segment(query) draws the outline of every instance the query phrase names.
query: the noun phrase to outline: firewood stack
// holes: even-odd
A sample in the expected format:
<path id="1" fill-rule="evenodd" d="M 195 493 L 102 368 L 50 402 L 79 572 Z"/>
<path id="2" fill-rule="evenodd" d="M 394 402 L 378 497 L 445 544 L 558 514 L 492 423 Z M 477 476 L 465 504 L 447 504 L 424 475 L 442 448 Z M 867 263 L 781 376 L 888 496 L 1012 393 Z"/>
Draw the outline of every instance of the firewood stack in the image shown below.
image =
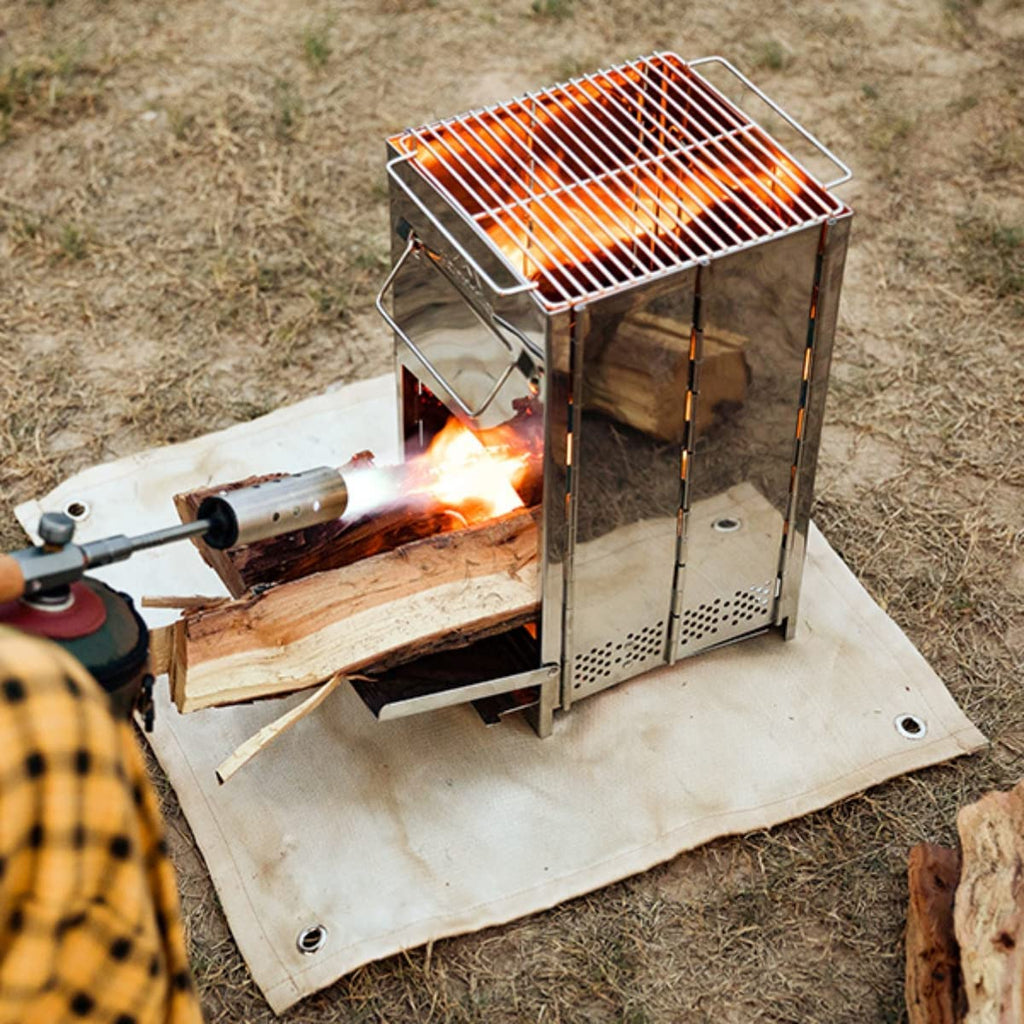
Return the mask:
<path id="1" fill-rule="evenodd" d="M 907 932 L 906 1004 L 909 1024 L 1014 1024 L 1024 1021 L 1024 781 L 1009 792 L 992 792 L 960 810 L 957 821 L 961 852 L 925 843 L 911 849 L 908 869 L 909 901 Z"/>

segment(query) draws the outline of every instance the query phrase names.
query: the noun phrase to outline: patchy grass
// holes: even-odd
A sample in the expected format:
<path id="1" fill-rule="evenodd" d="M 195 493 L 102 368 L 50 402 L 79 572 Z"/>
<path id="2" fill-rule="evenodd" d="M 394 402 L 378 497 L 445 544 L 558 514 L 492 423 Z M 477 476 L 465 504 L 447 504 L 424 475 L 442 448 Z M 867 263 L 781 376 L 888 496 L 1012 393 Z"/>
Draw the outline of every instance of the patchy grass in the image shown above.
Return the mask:
<path id="1" fill-rule="evenodd" d="M 187 110 L 177 106 L 167 108 L 168 124 L 172 134 L 177 141 L 182 142 L 189 141 L 195 137 L 198 121 L 195 112 Z"/>
<path id="2" fill-rule="evenodd" d="M 981 150 L 980 157 L 983 164 L 991 174 L 1006 174 L 1024 171 L 1024 130 L 1017 123 L 1006 126 L 997 132 Z"/>
<path id="3" fill-rule="evenodd" d="M 11 62 L 0 62 L 0 141 L 8 141 L 19 125 L 34 121 L 53 124 L 68 123 L 80 117 L 94 115 L 103 108 L 102 86 L 113 70 L 89 63 L 84 58 L 85 46 L 80 43 L 69 47 L 55 49 L 45 56 L 27 55 Z"/>
<path id="4" fill-rule="evenodd" d="M 873 161 L 879 173 L 886 178 L 894 179 L 904 174 L 909 164 L 908 157 L 917 123 L 918 113 L 897 97 L 882 96 L 877 89 L 861 90 L 865 100 L 864 109 L 865 113 L 861 136 L 862 145 L 871 153 Z"/>
<path id="5" fill-rule="evenodd" d="M 955 42 L 964 47 L 969 46 L 979 33 L 978 12 L 984 0 L 941 0 L 942 13 L 947 30 L 950 36 Z"/>
<path id="6" fill-rule="evenodd" d="M 793 59 L 792 55 L 782 43 L 775 39 L 768 38 L 759 41 L 752 47 L 751 62 L 756 68 L 774 71 L 780 71 L 790 66 Z"/>
<path id="7" fill-rule="evenodd" d="M 574 0 L 532 0 L 531 10 L 536 17 L 557 21 L 563 21 L 574 17 Z"/>
<path id="8" fill-rule="evenodd" d="M 60 230 L 58 238 L 59 253 L 65 258 L 73 260 L 81 260 L 85 258 L 88 248 L 87 233 L 81 228 L 73 224 L 65 224 Z"/>
<path id="9" fill-rule="evenodd" d="M 303 33 L 302 40 L 302 50 L 305 61 L 310 68 L 315 71 L 322 71 L 326 66 L 331 55 L 332 51 L 329 41 L 330 24 L 322 24 L 315 26 L 307 26 Z"/>
<path id="10" fill-rule="evenodd" d="M 275 136 L 280 140 L 290 141 L 294 138 L 303 114 L 303 103 L 296 86 L 289 78 L 276 78 L 273 85 L 272 94 L 273 111 L 272 120 Z"/>
<path id="11" fill-rule="evenodd" d="M 814 517 L 830 540 L 996 742 L 979 756 L 903 778 L 768 832 L 719 840 L 651 871 L 531 918 L 370 963 L 282 1017 L 289 1024 L 465 1024 L 803 1021 L 848 1024 L 901 1019 L 906 848 L 919 840 L 953 841 L 956 808 L 989 787 L 1014 784 L 1024 773 L 1024 710 L 1019 677 L 1024 609 L 1024 462 L 1019 383 L 1020 221 L 1004 201 L 1017 182 L 1016 147 L 999 113 L 1020 90 L 1009 3 L 990 0 L 983 15 L 966 48 L 944 25 L 942 3 L 888 7 L 885 17 L 838 15 L 809 0 L 797 0 L 772 12 L 778 39 L 801 39 L 799 59 L 778 76 L 777 97 L 856 170 L 855 217 L 824 432 L 868 437 L 896 453 L 901 470 L 886 477 L 872 459 L 853 472 L 842 458 L 822 452 Z M 392 342 L 371 309 L 388 260 L 387 192 L 380 141 L 395 130 L 664 46 L 692 56 L 716 52 L 753 63 L 749 12 L 718 4 L 681 23 L 677 10 L 636 0 L 479 6 L 446 0 L 388 0 L 349 11 L 322 64 L 307 55 L 302 25 L 321 26 L 322 6 L 263 5 L 259 18 L 225 19 L 207 4 L 12 2 L 0 62 L 0 266 L 0 551 L 23 542 L 12 508 L 87 465 L 245 420 L 339 382 L 389 371 Z M 248 976 L 174 796 L 156 766 L 208 1024 L 270 1024 L 275 1020 Z M 139 121 L 141 102 L 166 112 L 166 124 Z"/>
<path id="12" fill-rule="evenodd" d="M 1024 223 L 1007 223 L 993 216 L 971 214 L 957 221 L 957 243 L 955 251 L 962 272 L 969 285 L 983 289 L 999 299 L 1014 298 L 1013 308 L 1024 313 L 1024 302 L 1020 301 L 1024 293 Z"/>

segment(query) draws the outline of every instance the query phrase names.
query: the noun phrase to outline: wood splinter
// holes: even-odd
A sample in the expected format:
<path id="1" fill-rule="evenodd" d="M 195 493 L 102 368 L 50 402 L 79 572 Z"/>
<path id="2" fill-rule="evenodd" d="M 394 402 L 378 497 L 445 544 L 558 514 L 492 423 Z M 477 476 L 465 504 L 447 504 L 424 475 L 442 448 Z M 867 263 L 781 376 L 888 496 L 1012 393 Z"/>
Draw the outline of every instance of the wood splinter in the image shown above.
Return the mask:
<path id="1" fill-rule="evenodd" d="M 218 782 L 222 785 L 241 768 L 303 718 L 319 707 L 347 676 L 337 672 L 309 697 L 301 703 L 262 728 L 242 744 L 220 764 L 216 771 Z"/>

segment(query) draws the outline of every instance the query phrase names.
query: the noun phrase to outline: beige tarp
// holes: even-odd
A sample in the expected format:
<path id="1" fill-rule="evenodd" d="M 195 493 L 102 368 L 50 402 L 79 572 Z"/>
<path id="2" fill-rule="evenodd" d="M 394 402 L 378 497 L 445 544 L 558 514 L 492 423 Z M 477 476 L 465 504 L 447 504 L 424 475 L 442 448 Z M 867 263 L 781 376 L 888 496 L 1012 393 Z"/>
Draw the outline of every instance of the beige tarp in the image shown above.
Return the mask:
<path id="1" fill-rule="evenodd" d="M 975 750 L 985 742 L 899 628 L 875 604 L 817 531 L 811 531 L 798 637 L 788 644 L 769 634 L 651 674 L 580 702 L 542 742 L 519 720 L 488 730 L 469 707 L 379 724 L 345 686 L 221 788 L 213 773 L 223 756 L 303 696 L 180 717 L 162 694 L 153 748 L 172 781 L 213 877 L 234 936 L 260 987 L 278 1012 L 365 962 L 435 939 L 505 922 L 633 874 L 718 836 L 761 828 L 807 813 L 888 778 Z M 371 447 L 384 462 L 397 454 L 393 381 L 380 377 L 298 404 L 245 425 L 85 471 L 46 496 L 17 509 L 23 525 L 33 526 L 40 511 L 79 501 L 90 506 L 81 539 L 154 528 L 174 520 L 170 497 L 175 491 L 259 472 L 344 462 L 353 452 Z M 151 553 L 97 574 L 135 595 L 221 593 L 220 584 L 188 546 Z M 312 955 L 297 950 L 297 935 L 315 924 L 328 930 L 324 948 Z M 908 713 L 927 724 L 919 739 L 902 736 L 894 723 Z"/>

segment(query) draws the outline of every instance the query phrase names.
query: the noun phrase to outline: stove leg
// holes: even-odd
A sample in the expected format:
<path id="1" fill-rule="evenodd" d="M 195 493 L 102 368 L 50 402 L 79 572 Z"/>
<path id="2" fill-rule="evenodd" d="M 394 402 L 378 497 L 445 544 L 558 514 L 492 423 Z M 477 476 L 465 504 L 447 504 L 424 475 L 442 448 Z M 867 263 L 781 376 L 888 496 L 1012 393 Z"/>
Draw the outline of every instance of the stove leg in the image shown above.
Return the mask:
<path id="1" fill-rule="evenodd" d="M 543 739 L 547 738 L 552 734 L 553 726 L 553 716 L 557 701 L 559 686 L 559 674 L 556 666 L 540 685 L 541 692 L 539 702 L 526 710 L 527 719 L 539 737 Z"/>

